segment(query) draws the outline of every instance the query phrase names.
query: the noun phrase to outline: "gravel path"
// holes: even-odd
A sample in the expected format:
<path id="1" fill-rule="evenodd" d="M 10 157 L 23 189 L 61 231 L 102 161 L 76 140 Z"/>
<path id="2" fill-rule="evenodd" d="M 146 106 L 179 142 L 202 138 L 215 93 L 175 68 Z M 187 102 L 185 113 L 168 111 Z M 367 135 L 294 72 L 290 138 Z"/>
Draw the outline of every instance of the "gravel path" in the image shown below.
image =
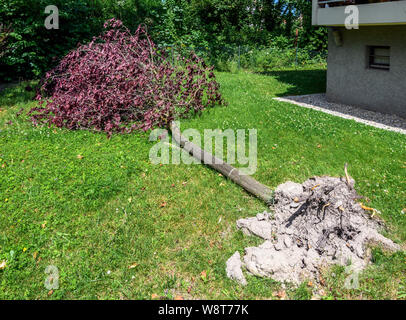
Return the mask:
<path id="1" fill-rule="evenodd" d="M 290 96 L 282 98 L 273 98 L 276 100 L 290 103 L 307 108 L 316 110 L 347 119 L 351 119 L 364 124 L 390 131 L 398 132 L 406 135 L 406 119 L 400 117 L 395 115 L 384 114 L 359 108 L 352 106 L 328 102 L 325 94 L 310 94 L 312 95 Z"/>

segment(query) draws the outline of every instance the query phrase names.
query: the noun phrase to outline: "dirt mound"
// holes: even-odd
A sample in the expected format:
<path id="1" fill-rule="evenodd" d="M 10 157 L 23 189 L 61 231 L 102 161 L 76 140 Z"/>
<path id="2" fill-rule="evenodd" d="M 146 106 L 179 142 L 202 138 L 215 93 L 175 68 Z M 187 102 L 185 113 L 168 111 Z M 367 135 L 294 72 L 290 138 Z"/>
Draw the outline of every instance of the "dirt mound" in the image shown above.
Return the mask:
<path id="1" fill-rule="evenodd" d="M 316 177 L 308 180 L 302 184 L 291 182 L 284 183 L 276 189 L 274 198 L 273 213 L 264 212 L 259 214 L 255 217 L 237 220 L 237 225 L 245 234 L 258 236 L 266 240 L 263 244 L 257 247 L 246 247 L 242 265 L 249 273 L 259 276 L 272 278 L 278 281 L 284 281 L 299 283 L 306 279 L 312 279 L 319 280 L 320 269 L 325 266 L 336 264 L 349 266 L 355 271 L 360 271 L 369 263 L 370 259 L 367 249 L 367 245 L 372 243 L 382 245 L 385 249 L 393 251 L 399 250 L 399 246 L 379 233 L 383 226 L 382 222 L 372 217 L 374 211 L 369 211 L 359 203 L 361 197 L 357 193 L 354 188 L 354 180 L 348 178 Z M 241 274 L 234 276 L 230 269 L 239 270 L 231 261 L 236 261 L 235 256 L 227 262 L 227 275 L 243 284 Z"/>

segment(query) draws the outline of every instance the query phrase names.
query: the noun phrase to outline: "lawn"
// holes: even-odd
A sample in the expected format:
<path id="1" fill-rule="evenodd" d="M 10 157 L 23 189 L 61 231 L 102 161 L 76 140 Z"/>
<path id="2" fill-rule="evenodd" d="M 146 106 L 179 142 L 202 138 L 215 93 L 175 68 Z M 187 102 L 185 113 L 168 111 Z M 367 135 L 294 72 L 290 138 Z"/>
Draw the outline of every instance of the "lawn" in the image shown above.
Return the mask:
<path id="1" fill-rule="evenodd" d="M 273 280 L 248 276 L 248 286 L 243 288 L 226 277 L 225 262 L 237 250 L 243 253 L 243 247 L 260 244 L 260 239 L 246 237 L 234 227 L 237 219 L 253 215 L 267 208 L 264 204 L 209 168 L 201 165 L 152 165 L 149 160 L 149 151 L 155 142 L 148 142 L 148 133 L 134 133 L 130 135 L 113 135 L 109 140 L 105 134 L 32 126 L 23 113 L 35 105 L 32 99 L 33 93 L 24 91 L 25 84 L 0 92 L 0 262 L 6 259 L 7 265 L 0 273 L 0 299 L 142 299 L 183 297 L 187 299 L 278 299 L 273 293 L 282 287 Z M 243 129 L 254 128 L 258 130 L 258 169 L 253 177 L 272 188 L 288 180 L 301 182 L 314 175 L 343 175 L 344 163 L 349 162 L 349 171 L 356 181 L 357 191 L 369 199 L 368 205 L 380 210 L 389 228 L 386 236 L 403 245 L 406 240 L 406 165 L 406 136 L 386 131 L 271 99 L 276 96 L 321 92 L 325 90 L 325 69 L 276 71 L 265 74 L 238 73 L 218 73 L 221 89 L 228 106 L 207 110 L 199 117 L 181 123 L 182 128 L 213 129 Z M 325 274 L 324 299 L 371 299 L 406 298 L 406 254 L 402 252 L 390 255 L 374 248 L 372 265 L 360 276 L 360 289 L 347 290 L 342 287 L 346 276 L 342 267 L 335 267 Z M 45 267 L 55 265 L 60 272 L 59 289 L 50 291 L 44 287 Z M 312 287 L 304 283 L 298 288 L 286 286 L 287 297 L 294 299 L 309 299 Z"/>

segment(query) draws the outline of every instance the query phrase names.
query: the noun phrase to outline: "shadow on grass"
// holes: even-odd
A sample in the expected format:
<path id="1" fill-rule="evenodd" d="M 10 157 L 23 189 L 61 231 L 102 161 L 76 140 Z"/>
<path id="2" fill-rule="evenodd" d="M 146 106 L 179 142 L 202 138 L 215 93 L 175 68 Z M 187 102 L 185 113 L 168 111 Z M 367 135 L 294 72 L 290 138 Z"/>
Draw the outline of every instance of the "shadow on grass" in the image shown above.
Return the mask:
<path id="1" fill-rule="evenodd" d="M 262 75 L 270 76 L 274 78 L 283 83 L 290 85 L 290 87 L 285 91 L 281 93 L 277 93 L 276 96 L 280 97 L 284 96 L 295 95 L 299 95 L 317 93 L 324 93 L 326 90 L 326 69 L 313 69 L 311 70 L 285 70 L 277 71 L 261 72 Z"/>
<path id="2" fill-rule="evenodd" d="M 37 85 L 38 81 L 29 81 L 25 82 L 17 83 L 5 85 L 0 85 L 0 107 L 11 107 L 17 104 L 22 103 L 27 103 L 33 100 L 35 96 L 35 92 Z"/>

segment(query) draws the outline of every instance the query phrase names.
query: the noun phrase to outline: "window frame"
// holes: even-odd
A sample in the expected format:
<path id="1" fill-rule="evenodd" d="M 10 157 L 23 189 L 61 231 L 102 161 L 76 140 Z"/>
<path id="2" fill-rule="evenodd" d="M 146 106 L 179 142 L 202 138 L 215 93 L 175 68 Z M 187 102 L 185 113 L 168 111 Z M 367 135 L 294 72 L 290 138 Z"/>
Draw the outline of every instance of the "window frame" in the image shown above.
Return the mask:
<path id="1" fill-rule="evenodd" d="M 385 46 L 379 45 L 381 46 L 368 46 L 367 50 L 368 58 L 368 64 L 367 64 L 369 69 L 379 70 L 390 71 L 391 46 Z M 387 49 L 388 51 L 388 55 L 379 55 L 375 53 L 376 48 L 377 49 Z M 376 63 L 375 60 L 377 58 L 386 58 L 388 59 L 388 63 Z"/>

